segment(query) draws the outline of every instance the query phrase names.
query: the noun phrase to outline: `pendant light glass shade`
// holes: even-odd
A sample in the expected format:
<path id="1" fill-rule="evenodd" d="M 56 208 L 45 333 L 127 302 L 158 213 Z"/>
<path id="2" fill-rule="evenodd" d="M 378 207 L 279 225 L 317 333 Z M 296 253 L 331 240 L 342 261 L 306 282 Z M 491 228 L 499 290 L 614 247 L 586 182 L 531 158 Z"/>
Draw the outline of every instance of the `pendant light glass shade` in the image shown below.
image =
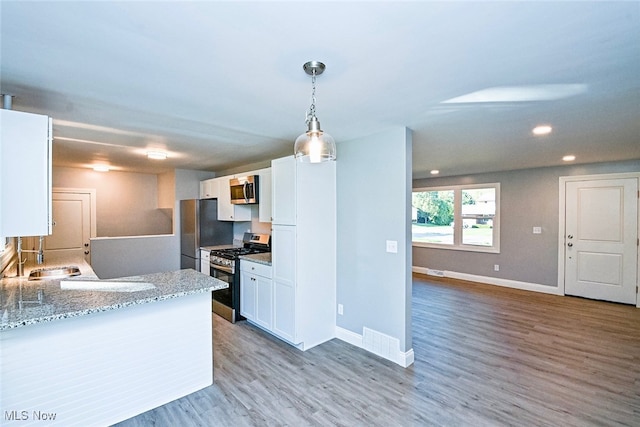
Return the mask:
<path id="1" fill-rule="evenodd" d="M 327 133 L 322 131 L 320 127 L 320 123 L 315 114 L 315 92 L 316 88 L 315 83 L 316 75 L 322 74 L 326 66 L 322 63 L 317 61 L 311 61 L 304 64 L 303 68 L 307 74 L 312 75 L 312 100 L 311 105 L 307 113 L 307 117 L 306 122 L 309 129 L 296 139 L 294 147 L 294 155 L 297 160 L 301 162 L 318 163 L 328 161 L 334 161 L 336 158 L 336 147 L 334 139 Z"/>
<path id="2" fill-rule="evenodd" d="M 336 147 L 334 139 L 328 133 L 324 132 L 320 129 L 320 123 L 314 115 L 308 123 L 309 130 L 302 134 L 296 139 L 294 147 L 295 158 L 302 162 L 317 163 L 327 161 L 331 161 L 336 159 Z"/>

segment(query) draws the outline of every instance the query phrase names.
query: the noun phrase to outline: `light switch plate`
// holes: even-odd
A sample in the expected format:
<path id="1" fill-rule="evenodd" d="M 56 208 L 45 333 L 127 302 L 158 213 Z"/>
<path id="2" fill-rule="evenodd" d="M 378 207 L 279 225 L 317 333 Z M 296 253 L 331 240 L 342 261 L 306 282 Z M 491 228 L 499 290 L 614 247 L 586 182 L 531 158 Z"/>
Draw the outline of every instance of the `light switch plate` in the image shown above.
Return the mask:
<path id="1" fill-rule="evenodd" d="M 386 251 L 389 253 L 397 253 L 398 251 L 398 243 L 397 241 L 387 240 L 386 243 Z"/>
<path id="2" fill-rule="evenodd" d="M 542 231 L 541 227 L 535 226 L 537 227 L 533 227 L 533 234 L 541 234 L 542 232 Z"/>

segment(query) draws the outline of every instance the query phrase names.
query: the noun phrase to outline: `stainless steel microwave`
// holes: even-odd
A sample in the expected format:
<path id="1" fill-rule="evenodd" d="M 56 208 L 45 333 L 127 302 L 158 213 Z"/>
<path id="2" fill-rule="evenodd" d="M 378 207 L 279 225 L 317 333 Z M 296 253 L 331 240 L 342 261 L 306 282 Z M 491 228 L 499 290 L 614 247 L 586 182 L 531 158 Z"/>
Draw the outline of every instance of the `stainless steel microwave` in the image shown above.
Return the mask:
<path id="1" fill-rule="evenodd" d="M 248 176 L 238 177 L 230 179 L 230 198 L 232 204 L 254 204 L 258 203 L 258 190 L 259 176 L 255 175 Z"/>

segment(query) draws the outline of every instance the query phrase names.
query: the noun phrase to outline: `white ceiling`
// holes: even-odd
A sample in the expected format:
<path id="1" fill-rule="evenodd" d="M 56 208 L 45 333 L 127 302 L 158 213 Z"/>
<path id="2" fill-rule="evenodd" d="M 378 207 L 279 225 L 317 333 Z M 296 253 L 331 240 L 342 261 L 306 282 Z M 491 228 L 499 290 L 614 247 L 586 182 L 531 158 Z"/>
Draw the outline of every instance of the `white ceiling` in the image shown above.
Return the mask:
<path id="1" fill-rule="evenodd" d="M 218 171 L 290 154 L 296 137 L 305 130 L 304 117 L 310 102 L 311 78 L 301 69 L 306 60 L 322 60 L 328 68 L 317 80 L 317 114 L 323 128 L 337 140 L 339 161 L 340 143 L 400 125 L 413 129 L 413 178 L 426 177 L 433 168 L 449 175 L 560 165 L 564 154 L 574 154 L 578 163 L 640 159 L 640 2 L 269 2 L 181 2 L 112 2 L 70 1 L 30 2 L 1 0 L 1 92 L 14 95 L 13 109 L 51 115 L 54 119 L 54 165 L 83 167 L 98 162 L 110 163 L 117 171 L 160 172 L 172 167 Z M 501 102 L 443 103 L 454 98 L 491 87 L 530 87 L 550 90 L 551 97 L 518 99 L 512 91 Z M 166 162 L 147 160 L 143 153 L 153 147 L 170 152 Z M 546 137 L 533 137 L 530 130 L 539 123 L 551 124 L 555 130 Z"/>

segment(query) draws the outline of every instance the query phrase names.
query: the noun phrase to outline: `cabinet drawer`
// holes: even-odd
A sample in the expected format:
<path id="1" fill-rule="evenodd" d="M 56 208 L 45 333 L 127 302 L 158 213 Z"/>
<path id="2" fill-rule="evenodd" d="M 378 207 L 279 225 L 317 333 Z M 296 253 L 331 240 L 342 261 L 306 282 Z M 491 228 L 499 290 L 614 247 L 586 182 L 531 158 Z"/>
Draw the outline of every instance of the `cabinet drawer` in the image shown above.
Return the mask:
<path id="1" fill-rule="evenodd" d="M 241 260 L 240 269 L 242 272 L 246 272 L 252 274 L 258 275 L 263 277 L 270 278 L 272 277 L 272 268 L 271 266 L 244 260 Z"/>

